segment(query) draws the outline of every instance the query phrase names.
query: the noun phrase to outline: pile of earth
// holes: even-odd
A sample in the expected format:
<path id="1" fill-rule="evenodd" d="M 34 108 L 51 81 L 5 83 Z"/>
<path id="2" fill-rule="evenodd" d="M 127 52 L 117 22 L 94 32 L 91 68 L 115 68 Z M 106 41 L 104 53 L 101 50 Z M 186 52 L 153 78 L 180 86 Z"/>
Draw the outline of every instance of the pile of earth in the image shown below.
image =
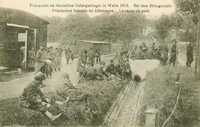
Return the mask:
<path id="1" fill-rule="evenodd" d="M 103 121 L 106 114 L 119 93 L 126 86 L 128 82 L 127 81 L 111 80 L 106 80 L 102 81 L 87 81 L 78 85 L 80 86 L 76 89 L 69 90 L 65 95 L 70 97 L 70 101 L 66 104 L 61 106 L 54 106 L 54 108 L 51 108 L 51 112 L 57 114 L 60 110 L 64 113 L 60 118 L 53 122 L 52 122 L 46 117 L 42 114 L 38 112 L 28 109 L 19 106 L 19 99 L 17 98 L 8 99 L 0 101 L 0 123 L 2 126 L 7 125 L 23 125 L 27 126 L 32 125 L 30 126 L 63 125 L 89 125 L 96 126 L 100 125 Z M 48 97 L 49 96 L 57 100 L 62 98 L 55 94 L 49 93 Z"/>

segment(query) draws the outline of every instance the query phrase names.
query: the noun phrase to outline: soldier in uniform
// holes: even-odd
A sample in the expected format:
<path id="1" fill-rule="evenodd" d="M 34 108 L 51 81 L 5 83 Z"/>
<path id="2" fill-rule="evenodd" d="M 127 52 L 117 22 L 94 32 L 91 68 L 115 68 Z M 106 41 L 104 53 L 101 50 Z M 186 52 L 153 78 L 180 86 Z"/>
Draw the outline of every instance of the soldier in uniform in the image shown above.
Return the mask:
<path id="1" fill-rule="evenodd" d="M 88 54 L 87 50 L 85 50 L 82 52 L 81 53 L 80 59 L 83 64 L 86 65 L 87 62 Z"/>
<path id="2" fill-rule="evenodd" d="M 70 55 L 71 61 L 72 63 L 74 59 L 74 55 L 73 50 L 70 49 Z"/>
<path id="3" fill-rule="evenodd" d="M 147 57 L 148 49 L 147 45 L 143 42 L 142 45 L 142 52 L 145 59 Z"/>
<path id="4" fill-rule="evenodd" d="M 40 47 L 40 48 L 36 54 L 36 60 L 35 67 L 35 71 L 36 73 L 40 71 L 40 68 L 44 65 L 43 60 L 44 47 Z"/>
<path id="5" fill-rule="evenodd" d="M 106 72 L 106 66 L 105 62 L 102 61 L 100 64 L 99 73 L 104 77 L 108 78 L 108 76 Z"/>
<path id="6" fill-rule="evenodd" d="M 94 66 L 95 59 L 95 55 L 93 49 L 91 47 L 88 53 L 88 63 L 90 66 Z"/>
<path id="7" fill-rule="evenodd" d="M 37 111 L 38 111 L 42 113 L 48 117 L 49 119 L 53 121 L 61 116 L 62 113 L 57 114 L 59 115 L 54 115 L 50 112 L 47 110 L 49 109 L 51 105 L 45 97 L 45 96 L 41 90 L 41 87 L 45 85 L 43 85 L 43 80 L 45 80 L 45 77 L 43 73 L 39 72 L 35 75 L 35 76 L 33 81 L 25 88 L 21 97 L 20 98 L 21 106 Z"/>
<path id="8" fill-rule="evenodd" d="M 124 61 L 124 64 L 122 66 L 122 79 L 126 79 L 130 80 L 132 78 L 132 74 L 130 65 L 128 60 Z"/>
<path id="9" fill-rule="evenodd" d="M 187 45 L 186 54 L 187 58 L 187 62 L 186 63 L 187 67 L 191 67 L 191 65 L 193 61 L 193 47 L 191 43 L 191 42 Z"/>
<path id="10" fill-rule="evenodd" d="M 73 89 L 77 89 L 73 84 L 70 79 L 69 75 L 66 73 L 64 73 L 63 76 L 64 81 L 64 85 L 62 89 L 61 87 L 61 89 L 57 91 L 57 94 L 63 98 L 69 100 L 68 91 Z"/>
<path id="11" fill-rule="evenodd" d="M 163 45 L 162 48 L 162 52 L 160 58 L 161 61 L 163 65 L 166 65 L 168 60 L 168 49 L 167 45 Z"/>
<path id="12" fill-rule="evenodd" d="M 29 58 L 29 65 L 32 69 L 32 66 L 34 69 L 35 57 L 35 52 L 34 48 L 30 48 L 32 49 L 28 52 Z"/>
<path id="13" fill-rule="evenodd" d="M 174 39 L 173 44 L 171 48 L 170 59 L 169 63 L 170 62 L 171 65 L 172 63 L 174 67 L 175 66 L 177 54 L 177 48 L 176 50 L 177 45 L 177 41 L 175 40 Z"/>
<path id="14" fill-rule="evenodd" d="M 67 49 L 65 49 L 65 56 L 67 64 L 69 64 L 70 57 L 69 52 L 69 50 Z"/>
<path id="15" fill-rule="evenodd" d="M 115 72 L 115 68 L 114 61 L 112 60 L 110 60 L 110 62 L 106 69 L 106 73 L 111 75 L 115 75 L 116 73 Z"/>
<path id="16" fill-rule="evenodd" d="M 100 50 L 98 49 L 96 49 L 95 55 L 96 59 L 96 63 L 100 63 L 101 61 L 101 57 Z"/>
<path id="17" fill-rule="evenodd" d="M 156 52 L 156 46 L 155 42 L 154 42 L 151 47 L 152 54 L 151 52 L 152 58 L 155 58 Z"/>

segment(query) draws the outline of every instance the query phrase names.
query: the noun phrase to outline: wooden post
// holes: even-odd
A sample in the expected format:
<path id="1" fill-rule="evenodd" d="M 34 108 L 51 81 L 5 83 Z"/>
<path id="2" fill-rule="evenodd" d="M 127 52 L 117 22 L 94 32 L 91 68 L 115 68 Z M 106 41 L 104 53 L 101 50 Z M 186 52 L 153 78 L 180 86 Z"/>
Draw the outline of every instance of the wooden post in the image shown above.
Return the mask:
<path id="1" fill-rule="evenodd" d="M 34 51 L 35 55 L 37 51 L 37 29 L 34 29 L 34 49 L 35 53 Z"/>
<path id="2" fill-rule="evenodd" d="M 26 30 L 25 33 L 25 48 L 24 53 L 25 51 L 24 56 L 25 54 L 24 58 L 25 62 L 24 60 L 25 64 L 25 69 L 27 69 L 27 65 L 28 55 L 28 30 Z"/>
<path id="3" fill-rule="evenodd" d="M 199 54 L 199 44 L 198 39 L 199 41 L 199 34 L 198 36 L 199 32 L 199 27 L 198 29 L 199 24 L 198 26 L 199 22 L 196 26 L 195 24 L 196 29 L 195 32 L 196 30 L 195 35 L 196 33 L 196 37 L 195 50 L 195 77 L 198 78 L 198 77 L 199 68 L 198 70 L 199 66 L 198 68 Z"/>
<path id="4" fill-rule="evenodd" d="M 145 127 L 156 127 L 156 118 L 158 111 L 157 109 L 151 108 L 149 110 L 148 108 L 145 112 Z"/>
<path id="5" fill-rule="evenodd" d="M 200 30 L 200 24 L 198 21 L 197 30 L 198 28 L 197 33 L 197 51 L 198 55 L 197 53 L 198 58 L 197 65 L 197 70 L 198 74 L 197 75 L 197 79 L 200 79 L 200 40 L 199 42 L 200 37 L 199 36 L 200 32 L 199 28 Z"/>

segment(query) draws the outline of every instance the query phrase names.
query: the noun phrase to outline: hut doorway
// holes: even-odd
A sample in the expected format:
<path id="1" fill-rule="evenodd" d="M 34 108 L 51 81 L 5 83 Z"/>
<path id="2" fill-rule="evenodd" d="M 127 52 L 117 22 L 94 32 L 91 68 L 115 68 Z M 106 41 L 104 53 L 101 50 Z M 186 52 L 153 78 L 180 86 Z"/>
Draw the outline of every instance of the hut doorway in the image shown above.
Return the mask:
<path id="1" fill-rule="evenodd" d="M 8 51 L 9 57 L 7 58 L 11 60 L 8 60 L 13 62 L 9 62 L 10 65 L 12 63 L 11 67 L 15 68 L 19 68 L 26 69 L 33 66 L 33 63 L 32 65 L 28 64 L 30 63 L 29 61 L 31 56 L 30 55 L 30 49 L 33 53 L 31 54 L 35 54 L 36 49 L 36 31 L 35 29 L 31 29 L 27 26 L 24 26 L 12 24 L 7 24 L 7 35 L 9 39 L 8 48 L 7 47 Z M 17 58 L 14 61 L 13 60 L 13 58 Z"/>

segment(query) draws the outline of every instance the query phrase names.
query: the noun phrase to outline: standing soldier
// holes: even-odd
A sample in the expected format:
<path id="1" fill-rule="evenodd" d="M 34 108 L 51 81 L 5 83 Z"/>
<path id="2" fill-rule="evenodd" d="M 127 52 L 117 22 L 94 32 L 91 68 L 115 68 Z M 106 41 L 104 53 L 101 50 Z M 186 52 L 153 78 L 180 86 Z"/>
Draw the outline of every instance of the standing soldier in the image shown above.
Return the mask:
<path id="1" fill-rule="evenodd" d="M 36 54 L 35 62 L 36 60 L 35 65 L 35 72 L 39 72 L 41 67 L 44 65 L 43 60 L 43 55 L 44 49 L 45 48 L 41 47 L 40 48 Z"/>
<path id="2" fill-rule="evenodd" d="M 166 65 L 168 60 L 168 46 L 167 45 L 163 45 L 161 49 L 160 59 L 163 65 Z"/>
<path id="3" fill-rule="evenodd" d="M 156 50 L 156 46 L 155 41 L 152 45 L 151 50 L 152 54 L 151 52 L 152 58 L 155 58 Z"/>
<path id="4" fill-rule="evenodd" d="M 170 61 L 169 61 L 171 65 L 172 63 L 174 67 L 175 66 L 177 54 L 177 48 L 176 50 L 177 46 L 177 41 L 175 40 L 174 39 L 173 44 L 171 48 L 170 57 Z"/>
<path id="5" fill-rule="evenodd" d="M 70 49 L 68 48 L 66 49 L 65 50 L 65 55 L 67 63 L 68 64 L 69 64 L 70 56 Z"/>
<path id="6" fill-rule="evenodd" d="M 34 48 L 30 48 L 32 49 L 28 52 L 29 58 L 28 62 L 29 64 L 29 68 L 30 66 L 33 70 L 34 66 L 35 58 L 35 53 Z"/>
<path id="7" fill-rule="evenodd" d="M 144 57 L 145 58 L 146 58 L 148 54 L 147 55 L 148 51 L 148 47 L 147 46 L 143 41 L 142 46 L 142 50 Z"/>
<path id="8" fill-rule="evenodd" d="M 87 61 L 88 54 L 87 50 L 85 50 L 81 52 L 80 59 L 83 64 L 86 65 Z"/>
<path id="9" fill-rule="evenodd" d="M 132 50 L 131 53 L 131 58 L 135 59 L 137 54 L 137 45 L 135 45 Z"/>
<path id="10" fill-rule="evenodd" d="M 58 68 L 59 72 L 61 70 L 61 66 L 62 56 L 62 51 L 64 51 L 60 48 L 58 48 L 57 54 L 57 58 Z"/>
<path id="11" fill-rule="evenodd" d="M 101 61 L 101 57 L 100 50 L 98 49 L 96 49 L 95 55 L 96 59 L 96 63 L 100 63 Z"/>
<path id="12" fill-rule="evenodd" d="M 130 65 L 128 60 L 124 61 L 124 64 L 122 66 L 122 79 L 125 79 L 130 80 L 132 78 L 132 74 Z"/>
<path id="13" fill-rule="evenodd" d="M 74 54 L 72 50 L 70 48 L 70 56 L 72 63 L 74 59 Z"/>
<path id="14" fill-rule="evenodd" d="M 186 63 L 187 67 L 191 67 L 191 65 L 193 61 L 193 47 L 191 43 L 191 42 L 187 45 L 186 54 L 187 58 L 187 62 Z"/>
<path id="15" fill-rule="evenodd" d="M 94 66 L 95 56 L 94 52 L 92 48 L 91 47 L 88 53 L 88 61 L 89 65 Z"/>

